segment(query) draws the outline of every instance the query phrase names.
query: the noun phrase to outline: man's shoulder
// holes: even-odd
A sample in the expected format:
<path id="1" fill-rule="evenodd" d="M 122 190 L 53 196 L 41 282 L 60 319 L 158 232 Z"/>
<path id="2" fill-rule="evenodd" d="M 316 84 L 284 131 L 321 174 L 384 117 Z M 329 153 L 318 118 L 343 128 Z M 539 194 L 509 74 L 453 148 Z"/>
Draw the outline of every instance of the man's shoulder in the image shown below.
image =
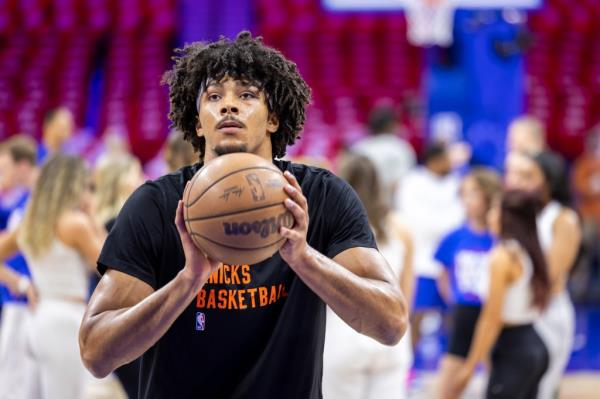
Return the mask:
<path id="1" fill-rule="evenodd" d="M 178 201 L 182 198 L 184 188 L 187 182 L 194 174 L 196 169 L 196 165 L 185 167 L 179 170 L 159 177 L 153 180 L 148 180 L 135 190 L 128 200 L 125 208 L 128 212 L 137 211 L 143 212 L 147 211 L 147 206 L 154 206 L 165 211 L 169 214 L 176 209 Z"/>
<path id="2" fill-rule="evenodd" d="M 146 181 L 145 186 L 163 193 L 174 194 L 180 199 L 182 195 L 186 184 L 200 168 L 201 164 L 197 164 L 186 166 L 176 171 L 166 174 L 155 179 Z"/>
<path id="3" fill-rule="evenodd" d="M 275 160 L 275 164 L 283 171 L 289 170 L 296 178 L 301 185 L 317 183 L 339 183 L 344 181 L 328 169 L 320 167 L 287 161 Z"/>
<path id="4" fill-rule="evenodd" d="M 197 164 L 185 166 L 178 170 L 164 175 L 152 180 L 146 182 L 152 184 L 157 187 L 162 188 L 173 188 L 171 187 L 180 188 L 182 192 L 185 187 L 185 185 L 194 175 L 202 166 L 199 162 Z"/>

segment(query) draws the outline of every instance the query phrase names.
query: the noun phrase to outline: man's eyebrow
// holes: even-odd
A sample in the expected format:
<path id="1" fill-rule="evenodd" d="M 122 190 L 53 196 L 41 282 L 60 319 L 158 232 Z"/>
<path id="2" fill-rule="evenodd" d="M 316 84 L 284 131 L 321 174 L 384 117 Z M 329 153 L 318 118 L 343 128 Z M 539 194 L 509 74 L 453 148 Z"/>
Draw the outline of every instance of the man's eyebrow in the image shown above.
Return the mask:
<path id="1" fill-rule="evenodd" d="M 244 87 L 255 87 L 260 89 L 261 86 L 260 86 L 259 82 L 248 80 L 236 80 L 236 85 Z M 215 80 L 209 80 L 205 86 L 205 88 L 212 87 L 216 87 L 220 88 L 223 87 L 223 83 L 219 82 Z"/>

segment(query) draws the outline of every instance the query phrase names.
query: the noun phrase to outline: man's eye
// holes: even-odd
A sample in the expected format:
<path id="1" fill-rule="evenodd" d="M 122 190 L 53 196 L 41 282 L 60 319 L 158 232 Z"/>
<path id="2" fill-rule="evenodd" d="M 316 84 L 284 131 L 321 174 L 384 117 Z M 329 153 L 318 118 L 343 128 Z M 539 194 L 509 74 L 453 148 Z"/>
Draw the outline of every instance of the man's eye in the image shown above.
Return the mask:
<path id="1" fill-rule="evenodd" d="M 247 99 L 256 98 L 256 95 L 250 92 L 245 92 L 241 94 L 242 99 Z"/>
<path id="2" fill-rule="evenodd" d="M 221 98 L 220 97 L 218 94 L 212 93 L 214 94 L 209 94 L 207 97 L 209 101 L 217 101 Z"/>

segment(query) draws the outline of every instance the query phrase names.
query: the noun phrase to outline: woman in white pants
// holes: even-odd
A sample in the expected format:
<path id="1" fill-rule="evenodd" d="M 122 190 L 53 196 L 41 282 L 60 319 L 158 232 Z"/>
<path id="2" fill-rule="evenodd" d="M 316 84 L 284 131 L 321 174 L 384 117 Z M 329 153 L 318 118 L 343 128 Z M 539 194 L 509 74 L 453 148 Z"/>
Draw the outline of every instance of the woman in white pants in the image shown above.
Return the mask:
<path id="1" fill-rule="evenodd" d="M 0 242 L 0 256 L 21 249 L 30 268 L 39 298 L 37 306 L 29 321 L 26 340 L 33 366 L 30 378 L 27 382 L 29 397 L 44 399 L 76 399 L 82 396 L 85 384 L 91 377 L 84 368 L 80 357 L 78 343 L 78 330 L 85 310 L 88 288 L 89 275 L 99 254 L 106 233 L 92 219 L 90 180 L 88 172 L 82 160 L 71 156 L 57 155 L 48 161 L 43 167 L 26 209 L 24 218 L 18 229 L 7 238 Z"/>
<path id="2" fill-rule="evenodd" d="M 387 347 L 366 336 L 361 335 L 346 324 L 332 311 L 328 308 L 324 354 L 323 391 L 324 397 L 330 399 L 369 399 L 406 398 L 406 384 L 409 370 L 412 365 L 412 351 L 410 341 L 410 334 L 406 333 L 398 345 L 394 347 Z M 375 168 L 371 161 L 361 156 L 352 156 L 341 165 L 340 174 L 355 190 L 363 203 L 374 231 L 379 249 L 398 278 L 403 293 L 409 301 L 412 297 L 414 279 L 412 269 L 412 242 L 407 231 L 394 213 L 389 210 L 385 204 L 379 185 Z"/>
<path id="3" fill-rule="evenodd" d="M 562 376 L 567 365 L 572 350 L 575 330 L 575 315 L 574 308 L 566 288 L 569 273 L 575 262 L 581 244 L 582 234 L 579 219 L 574 211 L 560 202 L 566 203 L 565 186 L 564 178 L 565 174 L 563 163 L 555 154 L 548 152 L 541 152 L 534 155 L 510 154 L 507 163 L 506 184 L 511 187 L 538 191 L 542 194 L 543 208 L 537 218 L 538 235 L 547 261 L 550 280 L 552 285 L 552 296 L 547 308 L 535 326 L 537 331 L 547 346 L 550 356 L 550 364 L 539 386 L 538 399 L 550 399 L 556 397 Z"/>

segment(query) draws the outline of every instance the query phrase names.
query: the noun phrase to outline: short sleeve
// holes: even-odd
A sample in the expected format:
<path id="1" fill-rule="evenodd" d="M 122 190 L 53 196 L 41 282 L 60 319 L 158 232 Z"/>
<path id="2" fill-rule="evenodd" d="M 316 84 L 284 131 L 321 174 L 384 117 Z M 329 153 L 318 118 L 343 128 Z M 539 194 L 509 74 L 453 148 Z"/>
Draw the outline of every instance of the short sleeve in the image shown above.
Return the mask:
<path id="1" fill-rule="evenodd" d="M 161 191 L 152 183 L 146 183 L 136 190 L 127 201 L 118 216 L 103 246 L 98 262 L 98 272 L 103 275 L 107 269 L 113 269 L 128 274 L 145 282 L 156 289 L 157 285 L 157 268 L 159 267 L 163 233 L 165 228 Z"/>
<path id="2" fill-rule="evenodd" d="M 324 209 L 325 215 L 326 230 L 328 234 L 325 255 L 330 258 L 334 257 L 345 250 L 356 247 L 377 248 L 373 234 L 364 208 L 360 200 L 355 192 L 348 184 L 338 177 L 332 176 L 325 201 Z"/>
<path id="3" fill-rule="evenodd" d="M 455 243 L 455 234 L 451 233 L 443 238 L 436 250 L 434 254 L 434 259 L 443 265 L 446 269 L 454 267 Z"/>

